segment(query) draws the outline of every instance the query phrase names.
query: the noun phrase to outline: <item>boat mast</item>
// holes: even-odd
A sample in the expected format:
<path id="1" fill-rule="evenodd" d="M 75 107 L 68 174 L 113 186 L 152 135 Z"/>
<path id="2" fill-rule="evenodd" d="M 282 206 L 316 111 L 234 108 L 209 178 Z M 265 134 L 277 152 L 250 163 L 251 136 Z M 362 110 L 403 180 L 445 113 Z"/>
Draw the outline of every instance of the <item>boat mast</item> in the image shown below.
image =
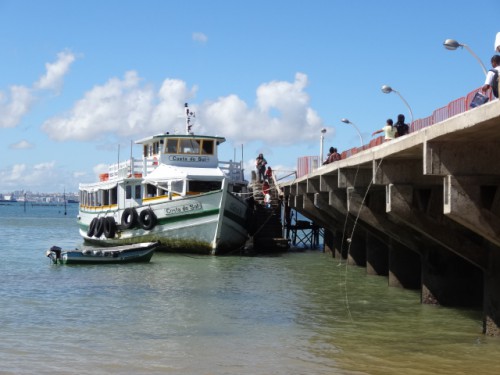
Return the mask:
<path id="1" fill-rule="evenodd" d="M 188 105 L 188 103 L 185 103 L 186 119 L 186 135 L 192 135 L 195 133 L 191 131 L 191 129 L 194 123 L 194 120 L 191 120 L 195 118 L 195 113 L 190 111 Z"/>

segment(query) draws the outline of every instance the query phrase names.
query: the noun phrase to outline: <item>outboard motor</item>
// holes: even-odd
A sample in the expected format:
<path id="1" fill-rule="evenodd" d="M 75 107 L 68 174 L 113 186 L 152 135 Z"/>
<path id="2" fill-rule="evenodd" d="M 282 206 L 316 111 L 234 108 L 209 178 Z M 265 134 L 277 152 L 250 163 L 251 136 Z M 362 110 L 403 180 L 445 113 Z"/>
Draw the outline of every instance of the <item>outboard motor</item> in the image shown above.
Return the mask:
<path id="1" fill-rule="evenodd" d="M 62 259 L 61 258 L 62 249 L 60 247 L 56 246 L 52 246 L 46 253 L 46 256 L 50 258 L 53 262 L 55 264 L 57 264 L 58 260 Z"/>

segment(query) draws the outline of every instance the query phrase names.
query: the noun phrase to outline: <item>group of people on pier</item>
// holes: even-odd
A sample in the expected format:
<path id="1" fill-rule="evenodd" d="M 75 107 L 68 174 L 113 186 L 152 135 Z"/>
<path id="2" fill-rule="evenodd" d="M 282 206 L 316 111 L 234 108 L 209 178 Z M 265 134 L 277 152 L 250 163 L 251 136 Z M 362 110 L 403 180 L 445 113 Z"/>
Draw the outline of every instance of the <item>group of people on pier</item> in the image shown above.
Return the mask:
<path id="1" fill-rule="evenodd" d="M 270 166 L 267 166 L 267 161 L 261 152 L 257 157 L 255 162 L 258 181 L 260 183 L 262 183 L 262 192 L 264 196 L 264 206 L 270 208 L 271 204 L 270 186 L 273 172 Z"/>
<path id="2" fill-rule="evenodd" d="M 380 133 L 384 133 L 384 140 L 386 141 L 391 140 L 409 133 L 409 125 L 405 123 L 405 117 L 403 114 L 399 114 L 396 124 L 393 124 L 393 119 L 387 119 L 386 124 L 383 128 L 376 131 L 372 133 L 372 137 L 373 136 Z"/>

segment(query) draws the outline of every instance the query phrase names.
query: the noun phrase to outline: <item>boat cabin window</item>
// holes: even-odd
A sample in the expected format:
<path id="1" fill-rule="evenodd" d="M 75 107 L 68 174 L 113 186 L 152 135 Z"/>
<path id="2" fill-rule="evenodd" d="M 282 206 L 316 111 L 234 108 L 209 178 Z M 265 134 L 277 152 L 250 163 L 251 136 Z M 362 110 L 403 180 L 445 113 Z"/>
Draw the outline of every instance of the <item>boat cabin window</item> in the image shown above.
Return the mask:
<path id="1" fill-rule="evenodd" d="M 214 155 L 214 141 L 205 139 L 202 140 L 198 139 L 184 139 L 166 139 L 164 152 L 168 154 L 193 154 Z M 145 156 L 149 156 L 145 152 Z"/>
<path id="2" fill-rule="evenodd" d="M 213 191 L 222 189 L 222 181 L 196 181 L 192 180 L 188 182 L 188 193 L 200 193 Z"/>
<path id="3" fill-rule="evenodd" d="M 166 142 L 165 149 L 165 153 L 173 153 L 173 154 L 177 153 L 177 147 L 178 139 L 167 139 Z"/>
<path id="4" fill-rule="evenodd" d="M 212 140 L 203 140 L 202 154 L 208 155 L 212 155 L 214 152 L 214 141 Z"/>
<path id="5" fill-rule="evenodd" d="M 141 197 L 141 186 L 139 185 L 127 185 L 125 188 L 125 198 L 128 199 L 140 199 Z"/>
<path id="6" fill-rule="evenodd" d="M 184 180 L 177 180 L 171 182 L 171 191 L 176 193 L 179 194 L 183 194 L 184 190 Z"/>
<path id="7" fill-rule="evenodd" d="M 150 184 L 146 184 L 146 188 L 145 191 L 146 197 L 155 197 L 157 194 L 157 190 L 156 186 Z"/>
<path id="8" fill-rule="evenodd" d="M 153 142 L 153 154 L 157 155 L 158 153 L 159 155 L 160 146 L 159 142 L 155 142 L 154 144 Z"/>
<path id="9" fill-rule="evenodd" d="M 181 139 L 180 142 L 180 149 L 181 153 L 188 154 L 199 154 L 200 152 L 200 140 L 186 139 Z"/>
<path id="10" fill-rule="evenodd" d="M 117 204 L 117 187 L 111 188 L 113 189 L 100 190 L 100 200 L 104 206 L 112 205 Z M 97 204 L 100 205 L 102 204 Z"/>

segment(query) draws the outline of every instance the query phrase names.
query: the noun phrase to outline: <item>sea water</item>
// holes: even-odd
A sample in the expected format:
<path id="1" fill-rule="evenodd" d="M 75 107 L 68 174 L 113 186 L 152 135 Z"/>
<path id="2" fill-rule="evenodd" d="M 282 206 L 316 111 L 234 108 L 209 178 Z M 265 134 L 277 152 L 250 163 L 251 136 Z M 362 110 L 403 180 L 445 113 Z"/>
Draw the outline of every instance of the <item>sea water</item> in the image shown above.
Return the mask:
<path id="1" fill-rule="evenodd" d="M 481 311 L 421 305 L 419 292 L 387 287 L 386 277 L 367 276 L 364 268 L 349 266 L 317 250 L 292 251 L 273 257 L 223 257 L 179 255 L 156 253 L 148 264 L 66 266 L 51 264 L 44 252 L 54 244 L 69 249 L 81 246 L 76 223 L 77 206 L 34 206 L 18 204 L 0 204 L 0 374 L 180 374 L 205 375 L 228 374 L 385 374 L 484 374 L 500 374 L 500 339 L 482 335 Z"/>

